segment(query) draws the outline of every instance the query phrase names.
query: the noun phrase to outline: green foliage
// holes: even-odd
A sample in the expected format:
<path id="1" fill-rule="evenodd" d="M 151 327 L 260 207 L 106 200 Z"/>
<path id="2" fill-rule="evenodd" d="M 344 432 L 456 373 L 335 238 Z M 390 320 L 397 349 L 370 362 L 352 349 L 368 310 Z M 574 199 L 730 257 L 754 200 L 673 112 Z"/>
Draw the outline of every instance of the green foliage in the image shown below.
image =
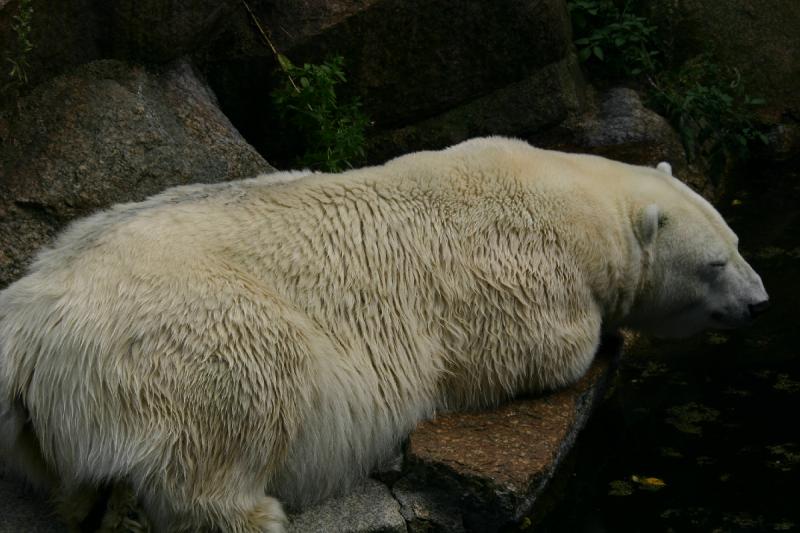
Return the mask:
<path id="1" fill-rule="evenodd" d="M 628 0 L 621 11 L 611 0 L 571 0 L 568 5 L 576 38 L 574 42 L 578 51 L 579 59 L 591 69 L 616 77 L 633 77 L 654 71 L 659 53 L 655 46 L 655 37 L 656 27 L 648 22 L 645 18 L 634 14 L 630 11 L 632 3 Z"/>
<path id="2" fill-rule="evenodd" d="M 306 147 L 304 154 L 296 162 L 300 165 L 331 172 L 341 171 L 362 161 L 364 157 L 365 131 L 370 122 L 362 111 L 360 102 L 356 99 L 343 103 L 338 100 L 336 91 L 337 85 L 346 82 L 343 57 L 338 56 L 319 64 L 306 64 L 297 67 L 285 56 L 278 54 L 278 61 L 287 78 L 283 84 L 272 92 L 272 100 L 281 118 L 302 137 Z"/>
<path id="3" fill-rule="evenodd" d="M 703 54 L 686 62 L 677 69 L 662 73 L 650 79 L 649 105 L 666 117 L 678 130 L 690 161 L 700 157 L 709 162 L 713 170 L 720 171 L 727 162 L 746 159 L 754 142 L 765 144 L 768 140 L 755 122 L 754 110 L 765 103 L 762 99 L 752 97 L 745 92 L 737 71 L 719 66 L 710 54 Z"/>
<path id="4" fill-rule="evenodd" d="M 757 125 L 754 110 L 765 102 L 746 93 L 737 71 L 720 67 L 709 52 L 678 65 L 668 65 L 668 59 L 673 55 L 668 44 L 659 40 L 656 27 L 645 18 L 634 14 L 635 0 L 625 0 L 623 10 L 616 6 L 620 3 L 609 0 L 570 0 L 568 4 L 579 57 L 593 75 L 603 78 L 625 78 L 635 80 L 645 87 L 648 104 L 669 120 L 679 133 L 690 161 L 701 159 L 709 163 L 712 174 L 719 174 L 728 163 L 748 158 L 753 143 L 766 143 L 766 138 Z"/>
<path id="5" fill-rule="evenodd" d="M 4 50 L 3 57 L 8 68 L 0 86 L 0 107 L 4 108 L 17 102 L 22 91 L 28 84 L 29 80 L 28 72 L 30 68 L 29 56 L 34 47 L 30 37 L 32 28 L 33 10 L 32 0 L 20 0 L 17 11 L 13 16 L 10 26 L 15 40 L 10 43 L 8 48 Z"/>
<path id="6" fill-rule="evenodd" d="M 15 88 L 26 85 L 28 81 L 28 71 L 29 67 L 28 58 L 29 54 L 34 48 L 30 38 L 34 8 L 33 10 L 32 0 L 20 0 L 19 8 L 17 14 L 13 16 L 13 20 L 11 27 L 16 35 L 16 41 L 14 49 L 5 51 L 5 61 L 10 64 L 10 70 L 7 72 L 10 79 L 9 85 Z"/>

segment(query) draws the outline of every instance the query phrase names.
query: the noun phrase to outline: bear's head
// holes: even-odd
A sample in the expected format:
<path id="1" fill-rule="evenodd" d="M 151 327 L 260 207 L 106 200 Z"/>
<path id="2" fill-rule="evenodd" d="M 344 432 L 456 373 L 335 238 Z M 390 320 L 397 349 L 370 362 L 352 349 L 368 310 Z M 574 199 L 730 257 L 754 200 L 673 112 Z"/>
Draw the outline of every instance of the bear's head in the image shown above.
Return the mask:
<path id="1" fill-rule="evenodd" d="M 643 189 L 644 193 L 634 205 L 634 227 L 641 250 L 642 266 L 640 283 L 631 317 L 631 326 L 664 338 L 685 337 L 706 329 L 728 329 L 747 325 L 768 306 L 768 296 L 759 276 L 738 252 L 738 238 L 715 209 L 708 202 L 670 174 L 668 164 L 657 167 L 661 172 L 642 178 L 651 181 Z"/>

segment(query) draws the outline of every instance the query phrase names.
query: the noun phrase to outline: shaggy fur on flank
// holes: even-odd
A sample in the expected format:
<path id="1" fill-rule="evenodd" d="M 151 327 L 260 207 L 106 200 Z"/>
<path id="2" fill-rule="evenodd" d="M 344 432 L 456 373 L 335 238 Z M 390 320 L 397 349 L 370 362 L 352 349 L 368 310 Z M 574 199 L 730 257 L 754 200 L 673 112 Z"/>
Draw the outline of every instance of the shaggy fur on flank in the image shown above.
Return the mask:
<path id="1" fill-rule="evenodd" d="M 217 529 L 234 532 L 280 532 L 287 523 L 280 504 L 298 508 L 345 490 L 394 450 L 419 421 L 439 411 L 492 405 L 517 394 L 563 386 L 579 378 L 590 364 L 603 330 L 630 324 L 670 335 L 699 327 L 731 327 L 742 323 L 741 308 L 767 298 L 760 281 L 735 250 L 735 237 L 710 205 L 660 169 L 636 167 L 599 158 L 539 150 L 517 140 L 493 138 L 472 140 L 443 151 L 410 154 L 385 164 L 335 175 L 283 173 L 223 184 L 176 187 L 140 203 L 123 204 L 75 223 L 40 254 L 26 276 L 0 293 L 0 441 L 6 457 L 37 483 L 66 493 L 119 480 L 132 486 L 158 531 Z M 711 251 L 726 259 L 731 274 L 712 283 L 695 273 Z"/>

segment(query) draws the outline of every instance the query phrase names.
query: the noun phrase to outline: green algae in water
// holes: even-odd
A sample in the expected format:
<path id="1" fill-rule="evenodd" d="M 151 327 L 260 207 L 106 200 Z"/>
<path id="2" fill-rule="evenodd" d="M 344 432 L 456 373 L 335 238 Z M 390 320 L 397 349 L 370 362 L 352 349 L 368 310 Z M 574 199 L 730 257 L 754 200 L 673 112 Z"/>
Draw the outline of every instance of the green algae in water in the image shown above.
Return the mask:
<path id="1" fill-rule="evenodd" d="M 695 458 L 695 463 L 699 466 L 706 466 L 713 465 L 717 463 L 717 460 L 711 457 L 707 456 L 700 456 Z"/>
<path id="2" fill-rule="evenodd" d="M 754 348 L 758 350 L 763 350 L 768 349 L 770 345 L 774 343 L 774 339 L 769 337 L 761 336 L 753 336 L 745 339 L 745 343 L 749 346 Z"/>
<path id="3" fill-rule="evenodd" d="M 696 435 L 702 435 L 702 424 L 716 421 L 721 413 L 717 410 L 695 402 L 689 403 L 671 408 L 667 411 L 670 416 L 665 421 L 681 432 Z"/>
<path id="4" fill-rule="evenodd" d="M 773 259 L 785 255 L 787 255 L 787 251 L 782 248 L 774 246 L 768 246 L 760 249 L 755 253 L 755 257 L 765 260 Z"/>
<path id="5" fill-rule="evenodd" d="M 761 525 L 763 521 L 761 517 L 755 517 L 747 513 L 739 512 L 741 513 L 733 513 L 724 515 L 724 520 L 736 526 L 744 528 L 751 529 Z"/>
<path id="6" fill-rule="evenodd" d="M 634 487 L 630 482 L 623 480 L 614 480 L 609 483 L 609 489 L 608 494 L 612 496 L 630 496 L 634 491 Z"/>
<path id="7" fill-rule="evenodd" d="M 800 392 L 800 381 L 794 380 L 787 374 L 778 374 L 774 388 L 781 391 L 787 392 L 792 394 Z"/>
<path id="8" fill-rule="evenodd" d="M 782 259 L 795 260 L 800 259 L 800 247 L 795 247 L 791 249 L 787 249 L 775 246 L 766 246 L 755 252 L 755 257 L 762 260 L 784 260 Z"/>
<path id="9" fill-rule="evenodd" d="M 653 377 L 660 376 L 667 373 L 669 369 L 666 364 L 654 361 L 649 361 L 642 373 L 642 378 L 648 378 Z"/>
<path id="10" fill-rule="evenodd" d="M 707 334 L 707 341 L 711 344 L 719 345 L 720 344 L 726 344 L 729 340 L 729 336 L 716 332 L 711 332 Z"/>
<path id="11" fill-rule="evenodd" d="M 685 456 L 681 452 L 673 448 L 668 447 L 664 447 L 659 450 L 661 456 L 666 457 L 674 458 L 679 459 L 677 458 L 682 458 Z"/>
<path id="12" fill-rule="evenodd" d="M 728 387 L 722 392 L 726 395 L 741 397 L 747 397 L 752 396 L 752 392 L 744 389 L 740 389 L 733 387 Z"/>
<path id="13" fill-rule="evenodd" d="M 778 445 L 766 447 L 770 454 L 770 458 L 766 464 L 771 468 L 785 472 L 789 472 L 797 468 L 800 464 L 800 451 L 796 443 L 786 443 Z"/>

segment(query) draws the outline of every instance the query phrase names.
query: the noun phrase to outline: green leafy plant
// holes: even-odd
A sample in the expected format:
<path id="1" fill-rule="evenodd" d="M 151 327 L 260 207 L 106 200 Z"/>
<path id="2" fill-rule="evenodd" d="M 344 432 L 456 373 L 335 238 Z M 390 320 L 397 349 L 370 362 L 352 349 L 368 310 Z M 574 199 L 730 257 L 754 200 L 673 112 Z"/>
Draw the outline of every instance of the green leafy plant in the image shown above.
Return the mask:
<path id="1" fill-rule="evenodd" d="M 755 143 L 765 144 L 767 139 L 755 120 L 755 110 L 766 102 L 762 99 L 753 97 L 747 94 L 738 72 L 718 65 L 710 54 L 702 54 L 686 62 L 676 69 L 651 77 L 648 104 L 668 119 L 678 130 L 690 161 L 701 157 L 709 162 L 713 170 L 719 170 L 728 162 L 749 158 L 751 146 Z"/>
<path id="2" fill-rule="evenodd" d="M 571 0 L 568 5 L 576 38 L 574 42 L 578 52 L 579 59 L 590 68 L 614 77 L 633 77 L 654 71 L 660 53 L 655 46 L 655 37 L 656 27 L 648 22 L 646 18 L 637 15 L 631 12 L 632 2 L 627 1 L 621 10 L 610 0 Z"/>
<path id="3" fill-rule="evenodd" d="M 701 54 L 680 64 L 670 64 L 669 58 L 673 56 L 670 45 L 658 39 L 657 28 L 645 18 L 633 13 L 636 0 L 625 0 L 622 9 L 616 7 L 621 3 L 610 0 L 570 0 L 568 4 L 579 57 L 593 75 L 603 78 L 620 78 L 631 79 L 644 89 L 648 105 L 668 119 L 678 132 L 690 161 L 702 160 L 708 163 L 712 175 L 720 175 L 727 164 L 749 158 L 751 146 L 767 141 L 756 120 L 755 110 L 766 102 L 748 95 L 736 70 L 719 66 L 710 53 Z"/>
<path id="4" fill-rule="evenodd" d="M 34 48 L 30 38 L 34 8 L 33 10 L 32 0 L 20 0 L 19 6 L 17 14 L 13 16 L 13 20 L 11 27 L 16 36 L 16 42 L 14 48 L 6 51 L 5 60 L 10 66 L 8 73 L 10 80 L 9 85 L 17 87 L 27 84 L 28 80 L 28 70 L 30 66 L 28 60 L 29 54 Z"/>
<path id="5" fill-rule="evenodd" d="M 287 57 L 278 51 L 259 19 L 245 0 L 240 1 L 265 43 L 277 60 L 284 78 L 282 84 L 271 92 L 273 104 L 285 126 L 295 131 L 287 131 L 288 137 L 299 137 L 306 148 L 302 156 L 295 162 L 299 165 L 331 172 L 336 172 L 352 167 L 364 159 L 365 131 L 371 122 L 362 111 L 358 98 L 340 103 L 336 90 L 337 85 L 345 83 L 344 60 L 341 56 L 334 57 L 321 64 L 306 63 L 301 66 L 294 65 Z"/>
<path id="6" fill-rule="evenodd" d="M 336 87 L 346 81 L 343 57 L 337 56 L 320 64 L 295 65 L 287 58 L 279 53 L 278 58 L 282 70 L 286 76 L 284 83 L 272 92 L 272 99 L 280 117 L 300 134 L 307 148 L 297 162 L 301 165 L 316 169 L 335 172 L 349 168 L 364 159 L 365 132 L 369 122 L 357 98 L 342 103 L 337 96 Z"/>

